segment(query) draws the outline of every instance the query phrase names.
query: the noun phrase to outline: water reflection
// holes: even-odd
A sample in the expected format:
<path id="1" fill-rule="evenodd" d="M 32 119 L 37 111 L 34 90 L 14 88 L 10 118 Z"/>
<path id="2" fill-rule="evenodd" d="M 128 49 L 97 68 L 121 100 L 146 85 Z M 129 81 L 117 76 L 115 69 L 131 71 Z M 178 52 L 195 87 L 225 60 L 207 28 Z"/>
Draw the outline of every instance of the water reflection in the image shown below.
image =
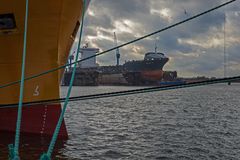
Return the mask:
<path id="1" fill-rule="evenodd" d="M 21 159 L 26 160 L 34 160 L 39 159 L 40 155 L 44 152 L 46 152 L 51 139 L 48 137 L 40 137 L 36 135 L 21 135 L 20 142 L 20 155 Z M 13 143 L 14 141 L 14 137 L 15 135 L 10 133 L 6 133 L 0 132 L 0 158 L 1 160 L 5 160 L 8 159 L 8 144 Z M 61 154 L 61 150 L 66 142 L 66 140 L 58 140 L 55 146 L 54 152 L 53 153 L 53 157 L 63 160 L 67 159 L 66 157 Z"/>

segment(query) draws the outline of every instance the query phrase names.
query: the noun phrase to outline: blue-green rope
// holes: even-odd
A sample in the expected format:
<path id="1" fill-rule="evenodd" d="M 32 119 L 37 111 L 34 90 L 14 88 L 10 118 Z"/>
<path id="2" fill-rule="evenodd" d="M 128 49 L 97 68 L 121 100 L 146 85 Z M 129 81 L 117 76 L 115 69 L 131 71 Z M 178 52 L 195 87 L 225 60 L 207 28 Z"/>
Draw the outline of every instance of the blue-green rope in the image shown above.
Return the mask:
<path id="1" fill-rule="evenodd" d="M 27 39 L 28 21 L 28 4 L 29 4 L 28 0 L 26 0 L 26 7 L 25 16 L 24 33 L 23 51 L 22 62 L 21 80 L 20 87 L 19 103 L 18 108 L 18 113 L 16 125 L 15 143 L 14 145 L 12 144 L 9 145 L 9 159 L 12 160 L 16 160 L 20 159 L 19 156 L 19 146 L 20 132 L 21 124 L 22 110 L 23 98 L 24 92 L 24 88 L 25 70 L 25 65 L 26 55 Z"/>
<path id="2" fill-rule="evenodd" d="M 72 73 L 70 82 L 67 94 L 62 111 L 60 116 L 56 127 L 53 135 L 49 146 L 48 149 L 47 153 L 42 154 L 42 157 L 41 155 L 40 160 L 50 160 L 51 158 L 52 153 L 58 136 L 61 126 L 66 110 L 69 100 L 69 99 L 71 92 L 73 84 L 76 71 L 77 65 L 77 63 L 75 63 L 74 66 L 73 71 Z M 86 0 L 84 0 L 83 4 L 82 17 L 80 32 L 78 44 L 76 57 L 75 58 L 75 62 L 77 62 L 79 57 L 81 42 L 83 30 L 84 20 L 85 10 L 86 4 Z"/>

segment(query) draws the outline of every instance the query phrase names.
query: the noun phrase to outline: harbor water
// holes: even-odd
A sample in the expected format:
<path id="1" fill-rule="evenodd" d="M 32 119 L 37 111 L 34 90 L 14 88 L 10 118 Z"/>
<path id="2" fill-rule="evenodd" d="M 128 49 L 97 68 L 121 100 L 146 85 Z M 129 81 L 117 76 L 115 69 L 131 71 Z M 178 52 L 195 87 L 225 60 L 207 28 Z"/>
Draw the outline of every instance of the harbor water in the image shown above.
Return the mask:
<path id="1" fill-rule="evenodd" d="M 236 160 L 240 159 L 240 102 L 239 98 L 240 92 L 240 84 L 233 84 L 229 86 L 225 84 L 214 85 L 199 87 L 166 91 L 134 95 L 128 96 L 71 102 L 66 113 L 65 118 L 69 134 L 69 140 L 58 142 L 54 154 L 54 159 L 65 160 L 96 159 L 113 159 L 146 160 L 150 159 L 169 160 L 173 159 L 182 160 L 198 160 L 207 159 Z M 47 150 L 49 139 L 42 138 L 35 136 L 24 136 L 21 140 L 20 150 L 22 160 L 34 159 L 33 160 L 39 159 L 39 155 Z M 116 91 L 134 89 L 143 87 L 132 87 L 101 86 L 97 87 L 74 87 L 72 96 L 84 95 Z M 0 159 L 7 159 L 8 151 L 7 145 L 13 141 L 12 136 L 0 133 Z M 62 98 L 67 93 L 67 87 L 62 87 Z"/>

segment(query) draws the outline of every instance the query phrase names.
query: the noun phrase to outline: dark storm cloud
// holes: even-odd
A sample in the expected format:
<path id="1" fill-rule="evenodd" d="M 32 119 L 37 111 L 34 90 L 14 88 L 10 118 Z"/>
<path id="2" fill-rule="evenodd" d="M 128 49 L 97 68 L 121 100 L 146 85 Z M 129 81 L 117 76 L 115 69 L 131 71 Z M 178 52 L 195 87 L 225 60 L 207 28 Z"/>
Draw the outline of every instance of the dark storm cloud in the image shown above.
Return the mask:
<path id="1" fill-rule="evenodd" d="M 148 14 L 149 10 L 149 5 L 148 1 L 130 0 L 115 0 L 117 1 L 109 0 L 105 0 L 97 1 L 99 0 L 94 0 L 92 1 L 93 5 L 93 9 L 98 10 L 100 13 L 100 15 L 103 15 L 112 17 L 114 19 L 130 18 L 134 18 L 139 13 Z"/>
<path id="2" fill-rule="evenodd" d="M 188 75 L 190 74 L 199 75 L 222 76 L 221 70 L 223 67 L 223 34 L 224 14 L 232 11 L 234 16 L 227 16 L 227 21 L 229 30 L 227 35 L 231 46 L 228 47 L 229 55 L 229 60 L 234 64 L 239 63 L 239 40 L 240 35 L 239 28 L 240 17 L 234 14 L 239 8 L 239 1 L 235 3 L 194 20 L 181 25 L 172 29 L 136 43 L 127 47 L 121 48 L 121 62 L 131 59 L 139 59 L 143 58 L 145 52 L 153 51 L 155 42 L 157 40 L 159 51 L 164 52 L 171 58 L 170 62 L 166 65 L 165 69 L 178 70 L 180 75 Z M 165 27 L 169 25 L 180 21 L 222 3 L 227 1 L 220 0 L 153 0 L 92 0 L 86 19 L 85 28 L 85 35 L 84 42 L 88 41 L 90 46 L 99 47 L 102 51 L 114 47 L 113 36 L 113 32 L 117 32 L 118 43 L 122 44 L 141 36 Z M 115 64 L 115 53 L 113 52 L 98 58 L 98 62 L 103 65 L 110 65 Z M 238 69 L 232 68 L 234 72 Z"/>
<path id="3" fill-rule="evenodd" d="M 99 26 L 99 24 L 101 24 L 100 26 L 104 28 L 109 29 L 113 28 L 113 22 L 111 18 L 111 17 L 103 15 L 99 16 L 101 15 L 97 16 L 91 16 L 87 17 L 85 24 L 87 26 Z"/>

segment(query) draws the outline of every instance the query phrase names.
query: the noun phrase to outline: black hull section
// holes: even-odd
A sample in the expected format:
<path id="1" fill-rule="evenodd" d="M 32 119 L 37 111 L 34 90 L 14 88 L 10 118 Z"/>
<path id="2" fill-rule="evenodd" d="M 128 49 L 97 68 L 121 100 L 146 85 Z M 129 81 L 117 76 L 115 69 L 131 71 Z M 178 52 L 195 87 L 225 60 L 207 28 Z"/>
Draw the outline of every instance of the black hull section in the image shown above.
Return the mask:
<path id="1" fill-rule="evenodd" d="M 150 71 L 155 70 L 162 70 L 164 65 L 168 62 L 169 59 L 167 58 L 163 58 L 165 59 L 158 59 L 148 60 L 136 61 L 132 61 L 126 62 L 123 66 L 125 70 L 132 72 Z"/>
<path id="2" fill-rule="evenodd" d="M 99 73 L 96 71 L 90 71 L 88 72 L 77 72 L 75 76 L 74 83 L 73 81 L 73 86 L 96 86 L 98 85 L 98 81 Z M 72 72 L 68 72 L 64 74 L 62 85 L 65 86 L 69 86 L 72 74 Z"/>
<path id="3" fill-rule="evenodd" d="M 123 74 L 124 77 L 128 83 L 128 84 L 133 85 L 144 85 L 146 82 L 147 81 L 143 79 L 140 72 L 127 72 Z"/>

